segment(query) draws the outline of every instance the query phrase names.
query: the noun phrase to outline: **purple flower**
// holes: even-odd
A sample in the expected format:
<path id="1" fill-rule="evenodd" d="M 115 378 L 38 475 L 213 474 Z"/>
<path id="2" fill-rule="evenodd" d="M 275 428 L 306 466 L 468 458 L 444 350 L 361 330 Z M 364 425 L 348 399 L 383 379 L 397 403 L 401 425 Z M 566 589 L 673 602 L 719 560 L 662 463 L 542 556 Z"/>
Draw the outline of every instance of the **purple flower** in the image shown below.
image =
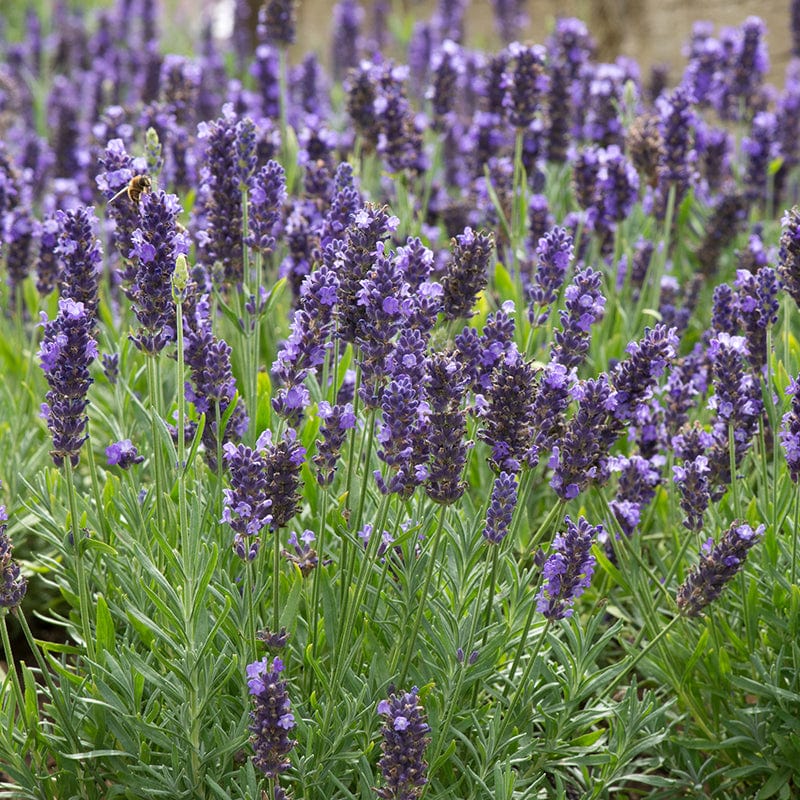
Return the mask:
<path id="1" fill-rule="evenodd" d="M 270 504 L 270 528 L 274 531 L 287 525 L 300 509 L 300 472 L 305 461 L 306 449 L 298 442 L 295 430 L 290 428 L 285 431 L 281 440 L 274 444 L 271 431 L 267 430 L 258 438 L 257 447 L 263 454 L 264 463 L 265 491 Z"/>
<path id="2" fill-rule="evenodd" d="M 533 442 L 533 404 L 536 393 L 535 373 L 532 364 L 515 351 L 500 362 L 491 377 L 491 384 L 487 394 L 488 406 L 483 415 L 483 426 L 477 437 L 492 447 L 488 463 L 497 474 L 503 471 L 517 473 L 522 465 L 535 463 L 537 455 Z"/>
<path id="3" fill-rule="evenodd" d="M 544 563 L 542 569 L 543 583 L 537 597 L 537 610 L 550 620 L 555 620 L 572 616 L 574 602 L 590 584 L 596 561 L 591 552 L 592 545 L 597 536 L 602 530 L 602 526 L 591 526 L 584 517 L 580 517 L 576 526 L 567 515 L 565 521 L 567 528 L 566 532 L 556 536 L 553 541 L 553 551 Z"/>
<path id="4" fill-rule="evenodd" d="M 618 434 L 619 426 L 613 416 L 616 406 L 615 394 L 609 385 L 607 376 L 603 373 L 596 379 L 590 379 L 575 385 L 572 389 L 572 396 L 579 401 L 578 410 L 569 421 L 552 452 L 549 465 L 554 471 L 550 484 L 560 498 L 567 500 L 575 498 L 590 482 L 603 483 L 608 477 L 608 450 Z"/>
<path id="5" fill-rule="evenodd" d="M 174 339 L 175 311 L 171 281 L 177 255 L 188 254 L 188 242 L 185 235 L 177 228 L 177 218 L 181 208 L 178 198 L 174 195 L 159 191 L 143 194 L 140 200 L 140 225 L 132 234 L 132 248 L 129 256 L 137 262 L 132 283 L 126 290 L 141 328 L 131 339 L 138 348 L 149 354 L 156 354 Z"/>
<path id="6" fill-rule="evenodd" d="M 490 502 L 487 512 L 486 523 L 482 534 L 489 543 L 497 545 L 501 543 L 507 534 L 510 526 L 517 501 L 517 485 L 515 473 L 501 472 L 495 479 Z"/>
<path id="7" fill-rule="evenodd" d="M 514 41 L 508 47 L 508 52 L 511 58 L 511 66 L 505 75 L 506 95 L 503 101 L 511 124 L 519 130 L 527 129 L 533 121 L 535 112 L 540 106 L 547 87 L 547 78 L 544 68 L 545 49 L 538 45 L 526 46 Z"/>
<path id="8" fill-rule="evenodd" d="M 518 34 L 519 30 L 527 25 L 527 18 L 524 12 L 525 0 L 492 0 L 495 26 L 503 43 L 510 43 Z"/>
<path id="9" fill-rule="evenodd" d="M 109 466 L 118 466 L 122 469 L 127 470 L 130 466 L 142 462 L 144 458 L 140 456 L 137 449 L 130 439 L 126 439 L 109 445 L 106 449 L 107 462 Z"/>
<path id="10" fill-rule="evenodd" d="M 780 244 L 778 273 L 785 289 L 800 308 L 800 207 L 794 206 L 791 210 L 787 211 L 782 218 L 782 232 Z"/>
<path id="11" fill-rule="evenodd" d="M 51 293 L 59 281 L 61 268 L 56 250 L 58 242 L 59 226 L 55 216 L 48 216 L 39 224 L 39 251 L 36 265 L 37 281 L 37 289 L 41 295 L 47 295 Z"/>
<path id="12" fill-rule="evenodd" d="M 219 406 L 220 419 L 226 414 L 232 402 L 237 406 L 228 419 L 222 440 L 222 444 L 241 437 L 247 430 L 249 420 L 243 401 L 237 395 L 236 383 L 232 373 L 231 360 L 231 347 L 224 341 L 216 338 L 213 333 L 210 315 L 210 303 L 208 295 L 204 295 L 196 302 L 193 312 L 184 317 L 184 360 L 189 369 L 191 379 L 184 384 L 185 399 L 193 403 L 198 412 L 207 415 L 202 437 L 207 462 L 212 469 L 216 469 L 217 444 L 220 433 L 217 429 L 216 407 Z"/>
<path id="13" fill-rule="evenodd" d="M 777 299 L 779 284 L 775 270 L 763 266 L 756 274 L 743 270 L 737 270 L 736 286 L 739 290 L 739 321 L 747 339 L 750 363 L 756 372 L 765 371 L 767 356 L 767 328 L 777 322 L 779 303 Z"/>
<path id="14" fill-rule="evenodd" d="M 563 228 L 557 227 L 549 231 L 539 240 L 536 252 L 538 263 L 532 286 L 528 289 L 528 297 L 531 304 L 528 310 L 528 316 L 531 324 L 540 325 L 544 324 L 549 316 L 549 306 L 556 300 L 574 253 L 572 236 Z"/>
<path id="15" fill-rule="evenodd" d="M 97 356 L 97 347 L 92 335 L 92 322 L 83 305 L 68 298 L 60 298 L 58 316 L 50 322 L 42 311 L 44 337 L 38 354 L 50 389 L 42 406 L 42 415 L 53 438 L 54 446 L 51 455 L 56 465 L 60 467 L 68 456 L 73 467 L 78 464 L 81 445 L 88 437 L 85 430 L 88 419 L 85 410 L 88 404 L 88 389 L 93 381 L 89 373 L 89 365 Z"/>
<path id="16" fill-rule="evenodd" d="M 296 743 L 289 738 L 289 733 L 296 725 L 285 682 L 279 677 L 285 666 L 280 658 L 275 657 L 271 663 L 266 655 L 262 660 L 247 665 L 248 689 L 254 703 L 254 710 L 250 712 L 251 723 L 249 727 L 251 734 L 250 740 L 254 749 L 253 764 L 268 778 L 277 781 L 281 773 L 290 768 L 290 762 L 287 756 Z"/>
<path id="17" fill-rule="evenodd" d="M 364 14 L 363 10 L 355 0 L 341 0 L 333 7 L 333 41 L 331 51 L 333 78 L 337 81 L 341 81 L 350 69 L 354 68 L 358 65 L 360 45 L 359 37 L 360 29 Z"/>
<path id="18" fill-rule="evenodd" d="M 274 228 L 279 219 L 287 196 L 285 174 L 281 165 L 274 161 L 269 162 L 250 178 L 249 189 L 249 244 L 265 254 L 271 252 L 275 246 Z"/>
<path id="19" fill-rule="evenodd" d="M 452 504 L 460 498 L 466 489 L 466 482 L 462 479 L 463 471 L 471 442 L 466 441 L 466 415 L 460 404 L 469 382 L 459 361 L 451 354 L 433 353 L 426 360 L 427 373 L 425 383 L 425 396 L 429 409 L 427 432 L 428 439 L 429 459 L 427 467 L 428 475 L 425 487 L 426 494 L 435 502 L 443 504 Z"/>
<path id="20" fill-rule="evenodd" d="M 227 442 L 223 449 L 231 478 L 231 488 L 224 490 L 224 507 L 221 521 L 229 524 L 235 533 L 235 547 L 241 558 L 253 551 L 253 558 L 259 549 L 257 543 L 245 547 L 245 537 L 254 537 L 272 521 L 271 502 L 267 495 L 266 461 L 263 453 L 259 450 Z"/>
<path id="21" fill-rule="evenodd" d="M 312 460 L 317 468 L 317 481 L 322 486 L 330 486 L 333 482 L 334 476 L 342 445 L 347 432 L 356 426 L 356 420 L 352 403 L 331 406 L 327 401 L 321 401 L 318 406 L 318 415 L 323 421 L 320 432 L 322 438 L 317 440 L 316 447 L 316 453 Z"/>
<path id="22" fill-rule="evenodd" d="M 783 416 L 782 427 L 779 436 L 784 450 L 787 463 L 792 481 L 796 483 L 800 480 L 800 377 L 796 379 L 790 379 L 790 383 L 785 392 L 792 397 L 791 410 Z"/>
<path id="23" fill-rule="evenodd" d="M 13 550 L 11 542 L 7 532 L 7 515 L 5 506 L 0 504 L 0 607 L 7 609 L 13 609 L 19 606 L 27 590 L 27 579 L 23 576 L 19 565 L 12 557 Z"/>
<path id="24" fill-rule="evenodd" d="M 62 297 L 68 297 L 83 304 L 90 318 L 94 319 L 98 303 L 98 280 L 102 262 L 102 252 L 99 241 L 94 234 L 97 221 L 92 207 L 79 207 L 73 211 L 56 211 L 56 218 L 59 228 L 58 244 L 55 251 L 59 257 L 62 264 L 59 283 Z"/>
<path id="25" fill-rule="evenodd" d="M 708 458 L 704 455 L 699 455 L 685 462 L 683 466 L 677 465 L 673 467 L 674 481 L 680 490 L 681 498 L 680 505 L 686 516 L 683 525 L 690 530 L 697 531 L 702 530 L 704 514 L 708 507 L 710 499 Z"/>
<path id="26" fill-rule="evenodd" d="M 747 205 L 745 195 L 738 191 L 735 186 L 731 185 L 724 189 L 716 202 L 705 229 L 705 235 L 697 251 L 697 255 L 700 262 L 702 273 L 707 276 L 713 275 L 716 271 L 720 257 L 725 249 L 732 242 L 747 219 Z"/>
<path id="27" fill-rule="evenodd" d="M 678 347 L 678 340 L 674 328 L 668 329 L 663 325 L 659 324 L 652 329 L 646 328 L 642 342 L 632 342 L 626 349 L 629 357 L 618 364 L 613 371 L 611 379 L 616 391 L 615 397 L 616 405 L 614 417 L 621 422 L 632 418 L 638 406 L 651 397 L 656 382 L 675 355 Z"/>
<path id="28" fill-rule="evenodd" d="M 316 550 L 310 546 L 315 540 L 315 536 L 313 532 L 309 530 L 305 530 L 299 540 L 295 532 L 291 532 L 288 538 L 288 543 L 292 551 L 283 549 L 282 554 L 287 560 L 298 568 L 304 577 L 308 576 L 318 565 L 319 559 Z"/>
<path id="29" fill-rule="evenodd" d="M 657 105 L 661 118 L 661 132 L 663 144 L 663 156 L 658 171 L 658 194 L 657 213 L 662 218 L 666 214 L 667 202 L 670 189 L 674 188 L 676 209 L 688 191 L 691 174 L 689 163 L 691 154 L 694 115 L 690 107 L 690 97 L 685 87 L 679 86 L 669 95 L 658 97 Z"/>
<path id="30" fill-rule="evenodd" d="M 677 604 L 682 613 L 690 617 L 699 616 L 705 607 L 719 597 L 725 585 L 742 569 L 749 550 L 754 546 L 763 535 L 765 527 L 762 523 L 755 531 L 749 525 L 734 521 L 716 546 L 711 538 L 703 546 L 699 564 L 687 576 L 677 593 Z"/>
<path id="31" fill-rule="evenodd" d="M 334 175 L 329 207 L 322 224 L 320 232 L 320 247 L 323 249 L 335 239 L 344 239 L 346 229 L 353 221 L 355 215 L 362 206 L 362 199 L 354 178 L 352 166 L 346 162 L 341 162 L 338 166 Z"/>
<path id="32" fill-rule="evenodd" d="M 493 236 L 489 233 L 476 233 L 469 227 L 451 241 L 452 258 L 448 264 L 446 273 L 442 280 L 444 313 L 447 320 L 472 317 L 472 308 L 479 294 L 487 284 L 489 264 L 494 246 Z"/>
<path id="33" fill-rule="evenodd" d="M 259 15 L 259 26 L 263 28 L 265 39 L 276 45 L 285 47 L 294 43 L 296 37 L 295 0 L 267 0 L 264 4 Z"/>
<path id="34" fill-rule="evenodd" d="M 410 692 L 390 693 L 389 698 L 378 702 L 377 711 L 384 719 L 382 731 L 382 756 L 378 763 L 385 785 L 375 793 L 383 800 L 415 800 L 420 797 L 423 787 L 427 782 L 427 765 L 424 759 L 424 752 L 430 741 L 428 734 L 430 730 L 424 710 L 419 700 L 417 687 L 412 687 Z"/>
<path id="35" fill-rule="evenodd" d="M 588 352 L 591 326 L 602 318 L 606 301 L 601 292 L 602 274 L 587 267 L 576 275 L 572 283 L 568 285 L 565 291 L 565 309 L 560 312 L 561 329 L 555 331 L 551 355 L 552 360 L 561 364 L 569 370 L 582 364 Z"/>

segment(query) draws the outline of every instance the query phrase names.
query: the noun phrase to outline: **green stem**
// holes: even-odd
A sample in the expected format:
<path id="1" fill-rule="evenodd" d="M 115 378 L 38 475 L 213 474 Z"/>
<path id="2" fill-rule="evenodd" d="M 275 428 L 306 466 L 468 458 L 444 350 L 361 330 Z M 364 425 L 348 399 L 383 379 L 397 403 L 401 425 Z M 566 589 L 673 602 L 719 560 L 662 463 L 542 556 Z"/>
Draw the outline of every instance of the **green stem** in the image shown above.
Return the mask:
<path id="1" fill-rule="evenodd" d="M 440 542 L 443 537 L 444 521 L 447 506 L 442 505 L 439 514 L 438 522 L 434 535 L 434 539 L 428 562 L 421 596 L 418 603 L 417 611 L 411 631 L 410 637 L 405 640 L 406 654 L 399 675 L 398 685 L 403 686 L 413 657 L 417 639 L 423 618 L 434 571 L 437 565 L 437 554 Z"/>
<path id="2" fill-rule="evenodd" d="M 280 570 L 281 546 L 280 541 L 279 532 L 277 529 L 273 535 L 273 590 L 272 594 L 273 606 L 273 632 L 277 633 L 279 631 L 280 617 Z"/>
<path id="3" fill-rule="evenodd" d="M 742 520 L 741 505 L 738 488 L 738 483 L 736 475 L 735 441 L 733 423 L 729 421 L 728 430 L 728 440 L 731 486 L 731 491 L 733 496 L 734 512 L 737 519 Z"/>
<path id="4" fill-rule="evenodd" d="M 20 717 L 25 723 L 27 731 L 27 717 L 25 711 L 25 704 L 17 670 L 16 664 L 7 630 L 6 618 L 9 612 L 6 608 L 0 611 L 0 639 L 2 640 L 7 666 L 7 670 L 10 675 Z"/>
<path id="5" fill-rule="evenodd" d="M 94 645 L 89 618 L 89 610 L 90 606 L 88 584 L 82 554 L 82 536 L 79 525 L 72 464 L 68 455 L 64 460 L 73 544 L 75 551 L 75 562 L 79 596 L 79 609 L 81 624 L 81 631 L 89 660 L 94 661 Z"/>
<path id="6" fill-rule="evenodd" d="M 109 524 L 102 501 L 102 495 L 100 489 L 99 481 L 94 453 L 92 446 L 91 436 L 89 436 L 85 445 L 91 480 L 94 500 L 103 536 L 104 541 L 112 545 L 114 536 L 113 530 Z"/>
<path id="7" fill-rule="evenodd" d="M 318 639 L 317 630 L 319 615 L 319 607 L 320 585 L 322 578 L 322 570 L 325 556 L 328 496 L 327 486 L 322 493 L 320 508 L 320 516 L 318 526 L 319 533 L 318 550 L 319 563 L 313 574 L 311 620 L 309 630 L 309 635 L 312 640 L 312 657 L 316 660 L 318 648 Z M 314 673 L 311 669 L 312 688 L 313 687 Z"/>
<path id="8" fill-rule="evenodd" d="M 532 598 L 523 631 L 514 658 L 504 694 L 506 693 L 508 686 L 512 684 L 524 652 L 537 604 L 535 598 Z M 550 511 L 532 540 L 531 549 L 538 547 L 539 542 L 544 536 L 563 509 L 564 502 L 560 501 Z"/>
<path id="9" fill-rule="evenodd" d="M 163 456 L 158 429 L 160 413 L 160 406 L 158 402 L 158 394 L 157 377 L 155 365 L 156 355 L 148 355 L 147 360 L 148 387 L 152 441 L 154 458 L 155 478 L 156 515 L 159 531 L 165 531 L 165 514 L 163 497 L 164 485 L 164 477 Z"/>
<path id="10" fill-rule="evenodd" d="M 797 485 L 795 492 L 794 515 L 794 521 L 791 529 L 793 533 L 792 538 L 791 584 L 795 585 L 796 581 L 797 550 L 798 548 L 798 526 L 800 523 L 800 485 Z"/>

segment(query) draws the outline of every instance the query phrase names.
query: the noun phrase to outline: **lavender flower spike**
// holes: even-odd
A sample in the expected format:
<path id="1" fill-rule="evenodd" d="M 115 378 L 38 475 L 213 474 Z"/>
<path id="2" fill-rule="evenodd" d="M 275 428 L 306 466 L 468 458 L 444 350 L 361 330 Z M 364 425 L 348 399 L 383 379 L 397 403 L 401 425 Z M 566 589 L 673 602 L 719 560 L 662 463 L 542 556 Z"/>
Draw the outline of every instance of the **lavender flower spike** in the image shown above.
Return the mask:
<path id="1" fill-rule="evenodd" d="M 427 765 L 423 758 L 425 749 L 430 741 L 428 734 L 430 730 L 423 708 L 419 701 L 417 687 L 413 687 L 409 693 L 390 694 L 389 698 L 378 703 L 377 712 L 386 719 L 382 730 L 383 742 L 381 746 L 383 755 L 378 763 L 386 786 L 376 790 L 377 796 L 383 800 L 415 800 L 421 796 L 422 788 L 427 782 Z"/>
<path id="2" fill-rule="evenodd" d="M 118 466 L 122 469 L 126 470 L 131 466 L 145 460 L 139 454 L 137 449 L 130 439 L 126 439 L 114 443 L 106 448 L 106 454 L 109 466 Z"/>
<path id="3" fill-rule="evenodd" d="M 516 476 L 512 473 L 502 472 L 495 480 L 483 535 L 490 544 L 500 544 L 508 533 L 508 529 L 512 519 L 517 500 Z"/>
<path id="4" fill-rule="evenodd" d="M 783 416 L 782 430 L 779 435 L 784 451 L 792 482 L 797 483 L 800 479 L 800 376 L 796 379 L 791 379 L 785 393 L 792 396 L 791 410 Z"/>
<path id="5" fill-rule="evenodd" d="M 444 293 L 444 312 L 447 319 L 467 318 L 472 316 L 472 308 L 478 295 L 486 285 L 488 278 L 488 268 L 494 244 L 493 235 L 485 233 L 476 233 L 470 228 L 466 228 L 463 233 L 454 238 L 451 243 L 452 257 L 442 282 Z"/>
<path id="6" fill-rule="evenodd" d="M 532 285 L 529 290 L 529 298 L 531 305 L 528 310 L 528 316 L 531 324 L 540 325 L 545 323 L 549 315 L 548 307 L 557 299 L 558 293 L 563 283 L 574 252 L 572 237 L 565 228 L 555 227 L 539 239 L 537 250 L 538 266 Z M 540 312 L 537 316 L 536 311 Z"/>
<path id="7" fill-rule="evenodd" d="M 7 517 L 5 505 L 0 505 L 0 608 L 12 609 L 19 606 L 26 592 L 27 586 L 27 580 L 21 573 L 20 566 L 12 559 L 12 546 L 6 531 L 7 527 L 6 523 Z"/>
<path id="8" fill-rule="evenodd" d="M 592 526 L 581 516 L 576 526 L 566 515 L 567 532 L 556 536 L 553 543 L 553 552 L 544 563 L 543 570 L 544 582 L 538 594 L 537 610 L 550 620 L 560 619 L 571 616 L 573 612 L 572 606 L 574 602 L 590 584 L 596 561 L 591 552 L 592 545 L 602 526 Z"/>
<path id="9" fill-rule="evenodd" d="M 297 742 L 289 738 L 289 732 L 296 724 L 292 713 L 285 681 L 281 680 L 280 675 L 284 668 L 283 662 L 277 657 L 270 663 L 266 655 L 262 660 L 248 665 L 246 669 L 249 693 L 254 698 L 255 708 L 250 714 L 251 723 L 249 727 L 254 750 L 253 763 L 267 778 L 276 779 L 289 768 L 290 762 L 286 757 Z"/>
<path id="10" fill-rule="evenodd" d="M 786 290 L 798 306 L 800 306 L 800 207 L 796 206 L 784 214 L 782 221 L 782 232 L 780 243 L 778 274 Z"/>
<path id="11" fill-rule="evenodd" d="M 54 449 L 50 452 L 55 464 L 60 467 L 67 456 L 72 466 L 78 465 L 80 447 L 89 435 L 84 432 L 88 419 L 84 411 L 88 405 L 87 392 L 93 380 L 90 376 L 88 366 L 98 355 L 96 343 L 91 334 L 92 321 L 83 304 L 67 298 L 60 298 L 59 311 L 55 320 L 49 321 L 42 311 L 44 337 L 38 354 L 50 389 L 46 396 L 47 402 L 42 405 L 42 414 L 53 437 Z"/>
<path id="12" fill-rule="evenodd" d="M 765 529 L 763 523 L 754 531 L 749 525 L 734 521 L 716 546 L 711 538 L 703 545 L 699 565 L 688 574 L 677 595 L 677 603 L 680 610 L 689 617 L 699 616 L 703 609 L 719 597 L 725 584 L 729 582 L 743 566 L 750 548 L 754 546 L 761 537 Z"/>

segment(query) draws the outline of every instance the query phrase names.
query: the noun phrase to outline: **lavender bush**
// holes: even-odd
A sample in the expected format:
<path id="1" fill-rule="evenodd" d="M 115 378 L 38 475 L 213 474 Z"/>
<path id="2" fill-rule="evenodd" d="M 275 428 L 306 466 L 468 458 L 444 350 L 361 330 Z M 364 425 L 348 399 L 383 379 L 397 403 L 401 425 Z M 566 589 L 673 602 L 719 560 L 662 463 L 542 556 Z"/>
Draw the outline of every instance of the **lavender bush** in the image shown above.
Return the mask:
<path id="1" fill-rule="evenodd" d="M 542 45 L 513 41 L 526 9 L 516 0 L 491 2 L 498 37 L 477 50 L 465 0 L 439 0 L 430 19 L 405 19 L 386 2 L 339 1 L 331 12 L 331 56 L 296 51 L 296 2 L 235 3 L 230 41 L 204 18 L 178 54 L 157 0 L 119 0 L 96 12 L 63 2 L 11 13 L 0 35 L 0 488 L 0 797 L 42 800 L 127 798 L 344 799 L 794 797 L 800 793 L 798 598 L 800 431 L 800 183 L 798 46 L 780 86 L 769 86 L 764 24 L 754 16 L 723 30 L 698 22 L 687 45 L 685 69 L 648 81 L 630 58 L 603 64 L 584 22 L 560 18 Z M 787 23 L 797 35 L 800 11 L 794 2 Z"/>

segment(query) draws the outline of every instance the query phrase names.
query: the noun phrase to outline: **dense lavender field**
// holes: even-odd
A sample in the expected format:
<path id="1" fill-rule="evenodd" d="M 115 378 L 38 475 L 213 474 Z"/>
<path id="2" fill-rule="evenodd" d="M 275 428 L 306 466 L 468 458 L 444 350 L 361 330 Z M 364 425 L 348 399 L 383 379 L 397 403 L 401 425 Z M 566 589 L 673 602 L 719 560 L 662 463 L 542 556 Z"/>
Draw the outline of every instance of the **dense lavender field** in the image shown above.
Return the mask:
<path id="1" fill-rule="evenodd" d="M 0 479 L 0 633 L 5 656 L 0 693 L 0 797 L 54 800 L 133 798 L 385 798 L 793 798 L 800 792 L 800 594 L 797 550 L 800 498 L 800 208 L 800 3 L 786 10 L 796 48 L 782 87 L 768 85 L 764 23 L 752 16 L 732 30 L 697 22 L 682 74 L 642 73 L 630 59 L 599 63 L 590 31 L 577 19 L 559 19 L 542 45 L 516 42 L 523 0 L 494 1 L 497 48 L 477 51 L 463 25 L 464 0 L 440 0 L 430 20 L 410 20 L 388 6 L 368 21 L 356 0 L 339 1 L 329 20 L 333 60 L 289 57 L 294 31 L 291 0 L 268 0 L 254 32 L 237 20 L 231 40 L 218 40 L 207 23 L 191 53 L 171 54 L 155 0 L 119 0 L 107 10 L 78 12 L 62 2 L 7 27 L 0 38 Z"/>

